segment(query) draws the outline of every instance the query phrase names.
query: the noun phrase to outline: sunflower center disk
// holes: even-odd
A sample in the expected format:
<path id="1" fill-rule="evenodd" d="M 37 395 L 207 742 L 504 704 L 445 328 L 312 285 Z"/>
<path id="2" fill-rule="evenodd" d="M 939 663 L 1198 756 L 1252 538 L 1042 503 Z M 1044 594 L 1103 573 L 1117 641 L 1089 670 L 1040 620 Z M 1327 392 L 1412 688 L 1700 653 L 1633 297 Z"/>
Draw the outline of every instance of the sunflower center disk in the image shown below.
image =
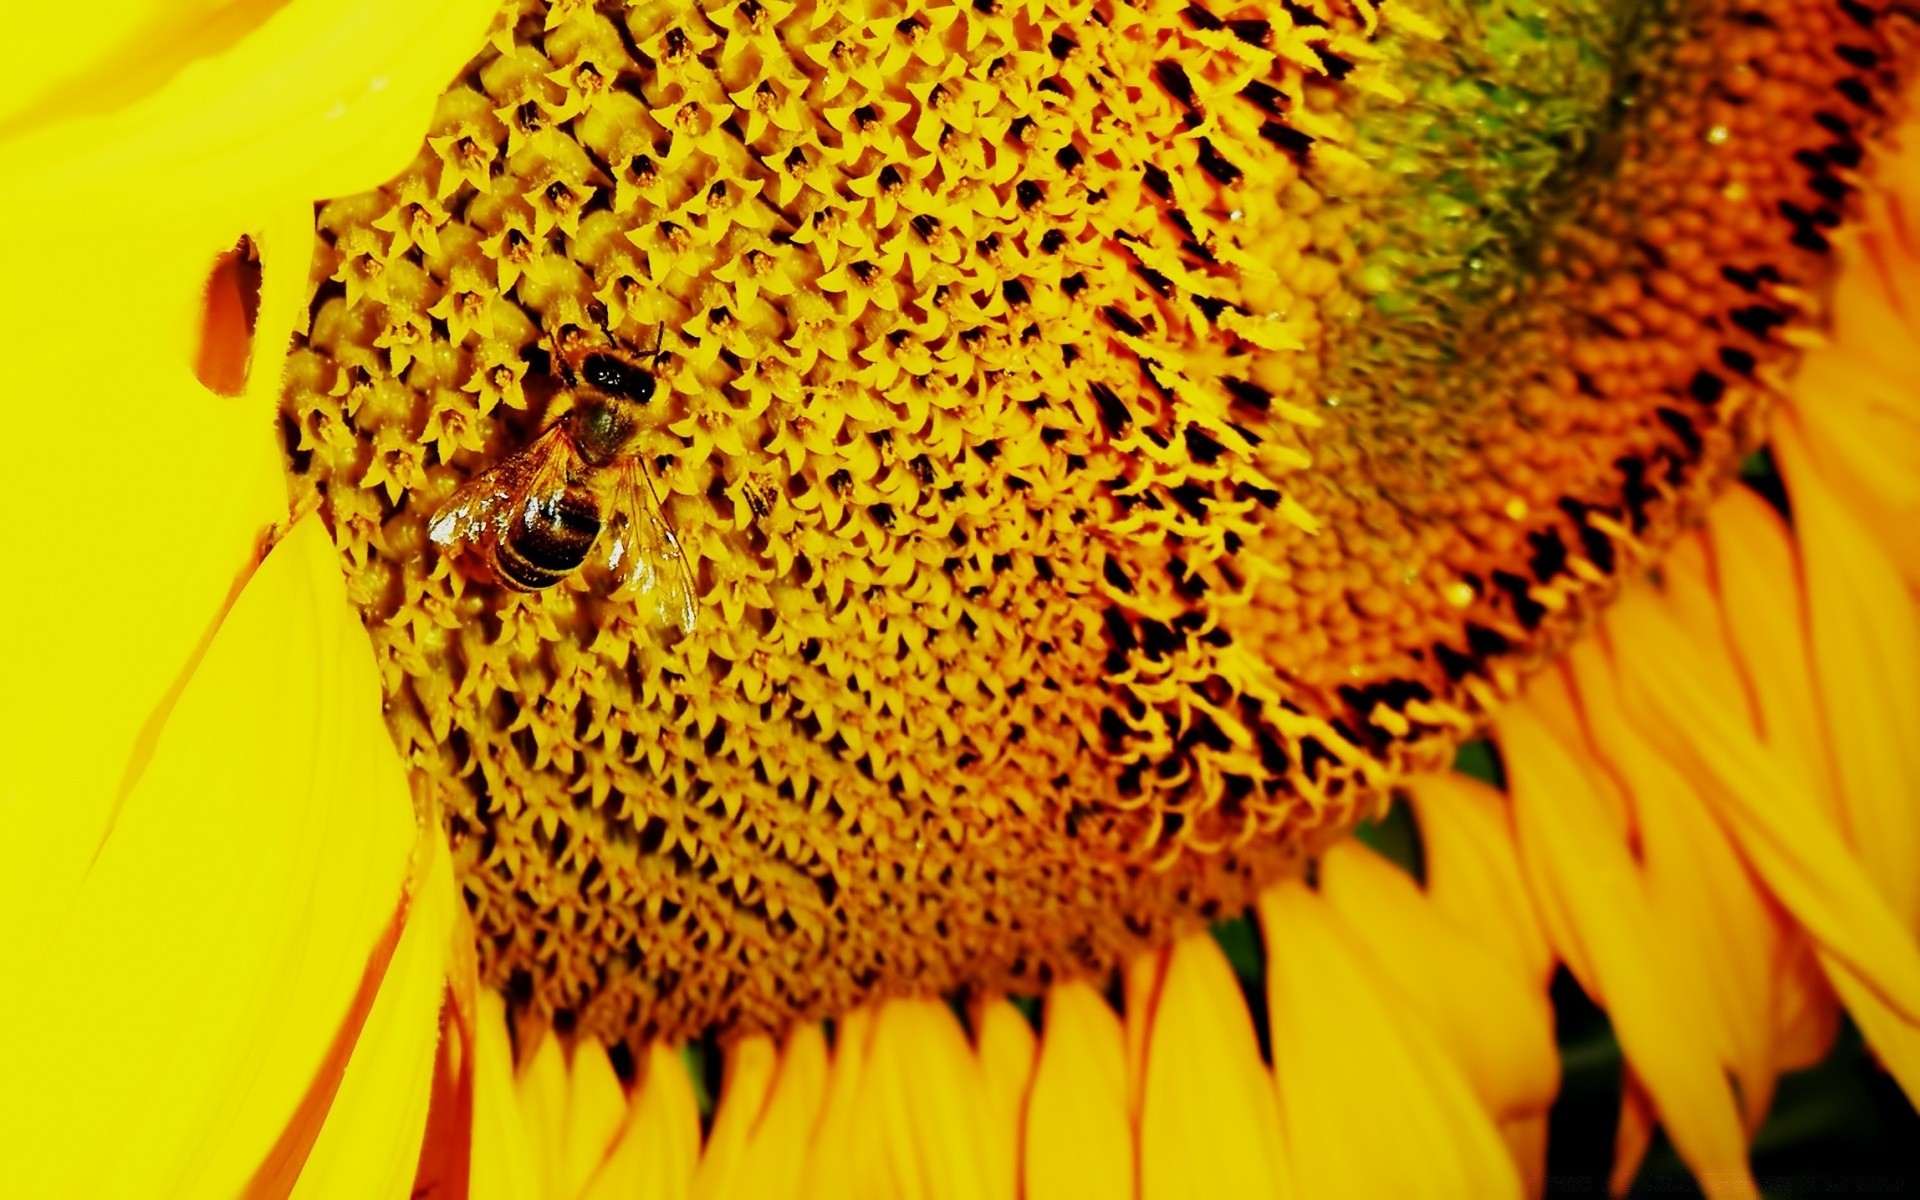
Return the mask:
<path id="1" fill-rule="evenodd" d="M 1523 20 L 1502 3 L 1125 4 L 1113 1 L 738 4 L 522 7 L 444 97 L 424 153 L 395 183 L 323 206 L 312 328 L 291 359 L 283 418 L 295 488 L 318 490 L 383 668 L 393 735 L 449 826 L 488 977 L 533 1009 L 609 1039 L 781 1025 L 904 988 L 1032 987 L 1111 963 L 1179 923 L 1235 906 L 1363 814 L 1397 772 L 1444 763 L 1458 737 L 1694 512 L 1755 438 L 1779 335 L 1816 283 L 1879 80 L 1873 15 L 1853 4 L 1791 0 L 1745 8 L 1549 2 Z M 566 369 L 570 337 L 607 347 L 594 378 L 654 381 L 606 469 L 562 469 L 542 541 L 495 526 L 531 592 L 507 589 L 448 547 L 434 515 L 555 429 L 588 429 Z M 662 617 L 660 541 L 615 477 L 648 480 L 691 568 L 692 628 Z"/>

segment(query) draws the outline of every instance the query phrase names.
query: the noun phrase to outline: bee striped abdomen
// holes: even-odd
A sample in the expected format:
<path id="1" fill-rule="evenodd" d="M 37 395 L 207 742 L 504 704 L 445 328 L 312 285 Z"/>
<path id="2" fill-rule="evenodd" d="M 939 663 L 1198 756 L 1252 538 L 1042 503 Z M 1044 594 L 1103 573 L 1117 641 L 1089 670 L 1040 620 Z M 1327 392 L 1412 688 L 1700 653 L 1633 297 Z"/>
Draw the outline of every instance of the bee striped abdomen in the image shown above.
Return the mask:
<path id="1" fill-rule="evenodd" d="M 601 529 L 599 506 L 588 493 L 577 489 L 565 492 L 550 502 L 530 501 L 517 519 L 510 524 L 495 546 L 495 563 L 500 580 L 519 591 L 538 591 L 555 585 L 583 564 Z"/>

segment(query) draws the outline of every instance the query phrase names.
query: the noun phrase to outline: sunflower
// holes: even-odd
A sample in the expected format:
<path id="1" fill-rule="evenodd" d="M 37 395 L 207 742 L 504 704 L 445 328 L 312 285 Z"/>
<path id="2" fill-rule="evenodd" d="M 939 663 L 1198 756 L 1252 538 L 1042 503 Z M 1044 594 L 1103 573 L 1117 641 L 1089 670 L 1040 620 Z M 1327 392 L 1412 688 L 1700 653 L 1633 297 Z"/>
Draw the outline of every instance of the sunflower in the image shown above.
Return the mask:
<path id="1" fill-rule="evenodd" d="M 1920 788 L 1913 353 L 1920 135 L 1898 124 L 1905 25 L 1856 0 L 1715 3 L 918 4 L 294 3 L 129 17 L 86 40 L 46 12 L 0 99 L 15 425 L 8 626 L 24 633 L 8 705 L 8 1028 L 62 1019 L 13 1051 L 3 1162 L 19 1194 L 1209 1196 L 1539 1194 L 1560 1077 L 1554 994 L 1577 991 L 1606 1013 L 1623 1063 L 1611 1183 L 1628 1187 L 1660 1135 L 1715 1194 L 1756 1194 L 1748 1149 L 1785 1075 L 1824 1059 L 1846 1014 L 1901 1090 L 1920 1087 Z M 540 536 L 484 515 L 506 496 Z"/>

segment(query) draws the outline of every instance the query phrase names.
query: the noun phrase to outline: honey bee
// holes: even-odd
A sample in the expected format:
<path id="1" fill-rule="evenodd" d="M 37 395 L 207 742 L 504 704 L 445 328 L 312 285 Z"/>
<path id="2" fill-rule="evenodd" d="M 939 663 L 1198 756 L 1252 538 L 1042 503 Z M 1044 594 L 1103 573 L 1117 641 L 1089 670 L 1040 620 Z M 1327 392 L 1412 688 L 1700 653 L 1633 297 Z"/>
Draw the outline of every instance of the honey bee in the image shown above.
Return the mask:
<path id="1" fill-rule="evenodd" d="M 662 619 L 690 634 L 695 622 L 697 593 L 686 555 L 662 507 L 646 459 L 631 450 L 657 384 L 647 360 L 569 326 L 553 339 L 552 363 L 573 403 L 529 444 L 467 481 L 435 513 L 428 528 L 431 540 L 482 578 L 529 594 L 552 587 L 582 568 L 595 544 L 604 540 L 615 592 L 652 598 Z"/>

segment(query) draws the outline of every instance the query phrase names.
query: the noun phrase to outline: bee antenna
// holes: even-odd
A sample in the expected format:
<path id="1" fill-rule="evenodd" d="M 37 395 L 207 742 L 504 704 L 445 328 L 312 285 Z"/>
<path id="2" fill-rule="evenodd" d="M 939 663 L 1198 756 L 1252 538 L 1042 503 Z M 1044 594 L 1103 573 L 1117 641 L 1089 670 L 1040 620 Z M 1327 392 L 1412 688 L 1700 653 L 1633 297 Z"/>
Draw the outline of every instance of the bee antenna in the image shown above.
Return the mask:
<path id="1" fill-rule="evenodd" d="M 597 300 L 587 302 L 585 312 L 601 329 L 607 336 L 609 341 L 613 340 L 612 330 L 608 323 L 610 314 L 606 305 Z"/>
<path id="2" fill-rule="evenodd" d="M 656 325 L 656 345 L 650 357 L 656 365 L 663 356 L 662 346 L 664 339 L 664 323 Z"/>

